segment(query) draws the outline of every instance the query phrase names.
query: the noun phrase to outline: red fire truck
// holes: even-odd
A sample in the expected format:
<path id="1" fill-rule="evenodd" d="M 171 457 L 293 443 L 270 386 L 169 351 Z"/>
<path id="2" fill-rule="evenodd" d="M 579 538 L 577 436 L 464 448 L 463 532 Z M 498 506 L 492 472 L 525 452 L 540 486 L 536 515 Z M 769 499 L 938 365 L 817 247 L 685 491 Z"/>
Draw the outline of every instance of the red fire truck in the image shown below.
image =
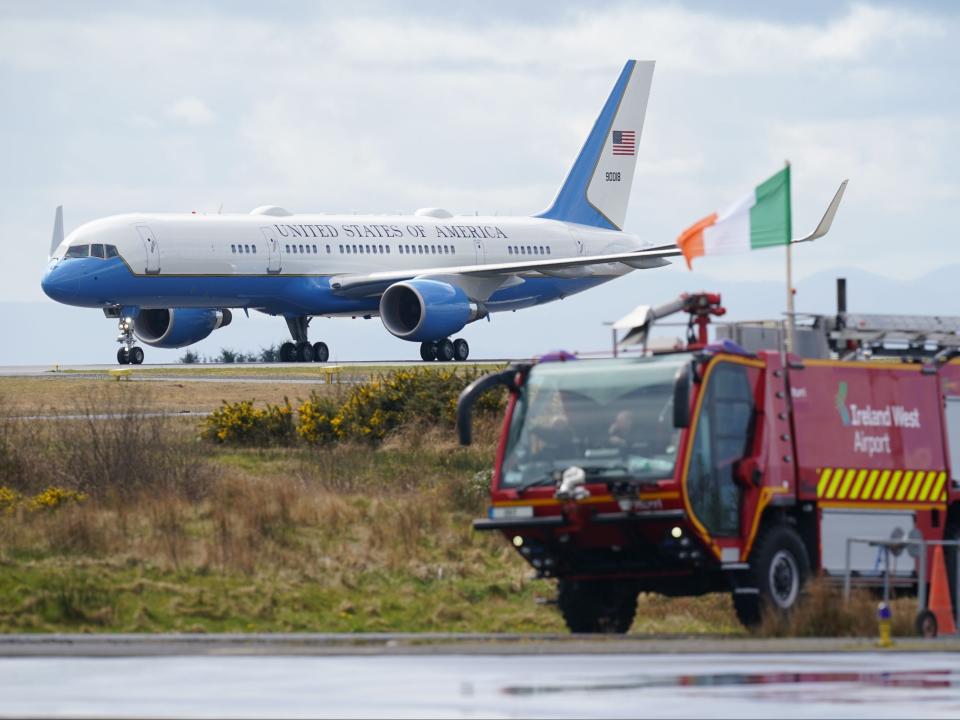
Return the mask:
<path id="1" fill-rule="evenodd" d="M 778 347 L 779 329 L 775 324 L 728 325 L 722 342 L 706 345 L 706 322 L 721 311 L 718 295 L 683 296 L 677 307 L 691 314 L 690 341 L 682 352 L 582 361 L 565 356 L 513 367 L 478 380 L 461 394 L 459 410 L 460 442 L 470 443 L 470 409 L 476 396 L 494 386 L 507 386 L 510 395 L 492 478 L 489 517 L 473 522 L 476 530 L 500 531 L 541 577 L 558 578 L 558 605 L 571 632 L 626 632 L 633 621 L 639 591 L 681 596 L 731 590 L 738 618 L 749 627 L 758 623 L 765 608 L 787 612 L 797 604 L 804 583 L 813 574 L 878 587 L 885 579 L 903 590 L 918 589 L 918 553 L 899 553 L 888 568 L 887 547 L 846 544 L 850 537 L 953 539 L 960 535 L 960 472 L 960 407 L 960 360 L 952 360 L 960 343 L 960 319 L 850 314 L 841 306 L 836 316 L 817 317 L 796 331 L 795 345 L 804 354 L 791 354 Z M 952 571 L 957 550 L 947 548 L 947 565 Z"/>

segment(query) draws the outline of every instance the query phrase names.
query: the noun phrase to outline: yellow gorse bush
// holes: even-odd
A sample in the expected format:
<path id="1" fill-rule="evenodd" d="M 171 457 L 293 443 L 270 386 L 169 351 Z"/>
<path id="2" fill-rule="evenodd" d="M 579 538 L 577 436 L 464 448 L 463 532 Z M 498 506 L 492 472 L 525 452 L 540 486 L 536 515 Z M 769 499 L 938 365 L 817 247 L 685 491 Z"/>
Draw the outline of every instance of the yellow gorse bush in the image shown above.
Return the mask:
<path id="1" fill-rule="evenodd" d="M 82 503 L 88 498 L 85 493 L 54 486 L 46 489 L 40 493 L 28 499 L 27 504 L 28 509 L 36 511 L 46 510 L 51 511 L 69 503 Z"/>
<path id="2" fill-rule="evenodd" d="M 344 440 L 378 442 L 403 425 L 436 425 L 452 427 L 455 421 L 457 398 L 465 386 L 481 375 L 475 368 L 461 373 L 451 369 L 416 368 L 398 370 L 379 378 L 354 386 L 341 402 L 314 393 L 298 407 L 295 427 L 290 406 L 268 406 L 263 410 L 257 409 L 251 400 L 225 404 L 205 419 L 201 434 L 206 439 L 229 444 L 257 444 L 291 441 L 295 436 L 310 444 L 322 445 Z M 483 396 L 474 408 L 480 412 L 501 412 L 504 402 L 504 392 L 490 392 Z"/>
<path id="3" fill-rule="evenodd" d="M 225 402 L 204 420 L 201 431 L 201 436 L 206 439 L 225 444 L 264 444 L 289 442 L 294 436 L 293 410 L 288 401 L 283 405 L 275 405 L 267 404 L 263 409 L 255 407 L 253 401 L 244 401 L 232 403 Z"/>
<path id="4" fill-rule="evenodd" d="M 11 515 L 19 506 L 31 511 L 52 511 L 71 503 L 83 503 L 88 497 L 85 493 L 56 486 L 52 486 L 35 495 L 25 497 L 16 491 L 4 486 L 0 486 L 0 511 Z"/>

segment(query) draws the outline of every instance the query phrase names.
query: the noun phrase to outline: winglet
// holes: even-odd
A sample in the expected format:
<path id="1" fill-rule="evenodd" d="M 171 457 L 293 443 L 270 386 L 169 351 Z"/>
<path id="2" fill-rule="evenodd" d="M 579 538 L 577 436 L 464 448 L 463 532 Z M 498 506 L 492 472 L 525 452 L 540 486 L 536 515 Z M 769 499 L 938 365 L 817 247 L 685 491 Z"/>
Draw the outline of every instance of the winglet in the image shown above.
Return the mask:
<path id="1" fill-rule="evenodd" d="M 54 225 L 50 248 L 49 257 L 52 257 L 57 248 L 64 241 L 63 218 L 63 209 L 62 205 L 56 208 Z"/>
<path id="2" fill-rule="evenodd" d="M 840 185 L 821 220 L 813 232 L 804 237 L 794 239 L 790 242 L 795 243 L 810 241 L 817 239 L 827 234 L 830 229 L 840 203 L 844 194 L 845 189 L 848 183 L 848 179 L 845 179 Z"/>

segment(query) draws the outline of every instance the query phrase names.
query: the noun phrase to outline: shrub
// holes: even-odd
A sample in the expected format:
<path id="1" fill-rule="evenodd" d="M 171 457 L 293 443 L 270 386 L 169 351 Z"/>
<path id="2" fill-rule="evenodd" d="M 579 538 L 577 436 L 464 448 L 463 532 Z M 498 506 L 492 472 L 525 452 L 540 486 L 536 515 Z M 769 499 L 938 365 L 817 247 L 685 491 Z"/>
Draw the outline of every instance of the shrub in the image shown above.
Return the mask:
<path id="1" fill-rule="evenodd" d="M 331 415 L 331 408 L 328 400 L 320 407 L 314 395 L 300 407 L 301 424 L 305 417 L 310 419 L 310 426 L 299 435 L 310 442 L 328 442 L 333 439 L 381 442 L 388 434 L 402 426 L 433 426 L 452 427 L 455 421 L 457 398 L 464 387 L 481 374 L 475 369 L 461 375 L 456 370 L 415 368 L 395 371 L 383 377 L 357 385 L 351 390 L 335 415 Z M 498 412 L 503 408 L 504 393 L 491 392 L 486 394 L 475 406 L 476 412 Z M 318 432 L 318 420 L 323 430 Z"/>
<path id="2" fill-rule="evenodd" d="M 187 350 L 180 358 L 180 363 L 185 364 L 198 364 L 201 360 L 199 354 L 191 350 Z"/>
<path id="3" fill-rule="evenodd" d="M 27 504 L 29 509 L 36 511 L 51 511 L 69 503 L 82 503 L 87 499 L 87 495 L 81 492 L 60 487 L 52 486 L 30 498 Z"/>
<path id="4" fill-rule="evenodd" d="M 322 445 L 328 444 L 338 439 L 336 428 L 339 424 L 333 424 L 339 413 L 339 407 L 336 401 L 328 397 L 319 396 L 316 392 L 311 392 L 310 397 L 298 407 L 298 419 L 296 430 L 299 437 L 311 444 Z"/>
<path id="5" fill-rule="evenodd" d="M 22 498 L 20 493 L 5 486 L 0 486 L 0 511 L 8 514 L 12 514 Z"/>
<path id="6" fill-rule="evenodd" d="M 267 404 L 264 409 L 255 408 L 253 401 L 242 401 L 231 403 L 225 402 L 205 419 L 202 427 L 201 436 L 206 439 L 225 444 L 287 444 L 294 438 L 294 428 L 292 408 L 288 401 L 283 405 L 275 405 Z"/>

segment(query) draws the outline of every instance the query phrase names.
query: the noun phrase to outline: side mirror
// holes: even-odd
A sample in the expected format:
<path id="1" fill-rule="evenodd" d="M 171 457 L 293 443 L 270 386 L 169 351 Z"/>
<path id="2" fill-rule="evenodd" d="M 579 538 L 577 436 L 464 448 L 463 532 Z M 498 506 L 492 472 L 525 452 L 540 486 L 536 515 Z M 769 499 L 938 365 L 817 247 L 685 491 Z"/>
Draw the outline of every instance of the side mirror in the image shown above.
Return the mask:
<path id="1" fill-rule="evenodd" d="M 464 389 L 459 396 L 457 406 L 457 426 L 460 445 L 469 446 L 472 441 L 472 408 L 477 398 L 491 388 L 499 386 L 504 386 L 512 390 L 515 390 L 515 378 L 520 369 L 516 367 L 512 367 L 505 370 L 478 378 Z"/>
<path id="2" fill-rule="evenodd" d="M 690 427 L 690 404 L 692 381 L 692 363 L 686 363 L 678 369 L 674 379 L 673 398 L 673 426 L 678 429 Z"/>

